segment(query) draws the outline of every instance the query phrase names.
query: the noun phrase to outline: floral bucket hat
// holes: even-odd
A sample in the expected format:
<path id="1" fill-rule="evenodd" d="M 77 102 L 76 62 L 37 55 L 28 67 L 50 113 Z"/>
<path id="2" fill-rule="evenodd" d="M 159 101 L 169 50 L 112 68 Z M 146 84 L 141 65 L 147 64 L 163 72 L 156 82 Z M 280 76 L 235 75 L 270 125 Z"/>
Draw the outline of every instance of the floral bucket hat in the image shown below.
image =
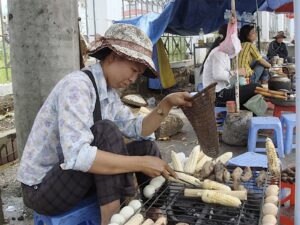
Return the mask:
<path id="1" fill-rule="evenodd" d="M 147 67 L 143 75 L 150 77 L 156 77 L 157 73 L 155 69 L 155 66 L 152 60 L 152 50 L 153 46 L 151 41 L 147 35 L 141 30 L 135 26 L 129 24 L 115 23 L 106 31 L 104 36 L 97 35 L 96 40 L 91 43 L 89 51 L 89 55 L 100 60 L 108 49 L 113 51 L 119 55 L 133 61 L 135 61 L 143 64 Z"/>

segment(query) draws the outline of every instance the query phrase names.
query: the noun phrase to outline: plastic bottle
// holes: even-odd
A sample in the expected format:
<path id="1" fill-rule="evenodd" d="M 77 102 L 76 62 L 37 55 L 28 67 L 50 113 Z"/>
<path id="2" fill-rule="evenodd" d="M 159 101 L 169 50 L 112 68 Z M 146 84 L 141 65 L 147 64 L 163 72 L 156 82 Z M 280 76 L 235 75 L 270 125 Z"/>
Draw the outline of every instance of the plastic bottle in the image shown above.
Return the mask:
<path id="1" fill-rule="evenodd" d="M 203 28 L 200 28 L 199 36 L 198 43 L 199 46 L 204 45 L 204 33 Z"/>
<path id="2" fill-rule="evenodd" d="M 245 11 L 242 13 L 241 20 L 243 22 L 248 22 L 247 19 L 248 21 L 248 17 L 246 12 Z"/>
<path id="3" fill-rule="evenodd" d="M 231 17 L 231 10 L 226 9 L 224 13 L 224 18 L 225 20 L 229 20 Z"/>

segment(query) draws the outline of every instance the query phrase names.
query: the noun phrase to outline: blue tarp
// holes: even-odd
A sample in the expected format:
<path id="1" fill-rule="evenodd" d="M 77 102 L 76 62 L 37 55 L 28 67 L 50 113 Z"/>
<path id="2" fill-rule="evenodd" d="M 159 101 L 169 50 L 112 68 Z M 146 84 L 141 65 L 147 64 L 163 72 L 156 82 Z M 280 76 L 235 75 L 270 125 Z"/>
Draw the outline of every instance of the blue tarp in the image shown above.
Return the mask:
<path id="1" fill-rule="evenodd" d="M 115 22 L 132 24 L 138 27 L 147 33 L 153 43 L 157 42 L 164 32 L 185 36 L 192 35 L 198 35 L 201 27 L 205 33 L 210 33 L 218 29 L 221 25 L 226 23 L 224 16 L 225 9 L 231 9 L 231 0 L 176 0 L 168 3 L 161 14 L 151 13 L 134 18 L 126 20 L 115 21 Z M 246 12 L 250 12 L 252 13 L 256 11 L 256 0 L 236 0 L 236 10 L 241 13 Z M 266 1 L 264 0 L 257 0 L 258 6 L 259 7 Z"/>
<path id="2" fill-rule="evenodd" d="M 226 9 L 231 9 L 231 0 L 173 0 L 168 3 L 161 14 L 151 13 L 134 18 L 125 20 L 115 21 L 117 23 L 125 23 L 134 25 L 142 29 L 150 38 L 154 45 L 165 32 L 183 36 L 198 35 L 201 27 L 205 33 L 210 33 L 217 30 L 221 25 L 226 23 L 224 16 Z M 252 13 L 256 11 L 257 7 L 266 10 L 275 9 L 292 0 L 236 0 L 236 10 L 241 14 L 244 12 L 248 12 Z M 159 79 L 149 79 L 149 87 L 157 89 L 161 89 Z"/>
<path id="3" fill-rule="evenodd" d="M 276 10 L 278 8 L 290 2 L 293 2 L 293 0 L 266 0 L 261 6 L 259 9 L 261 11 L 268 11 L 272 12 Z"/>
<path id="4" fill-rule="evenodd" d="M 147 33 L 153 43 L 157 42 L 164 32 L 185 36 L 192 35 L 198 35 L 200 28 L 203 28 L 204 33 L 209 33 L 218 29 L 222 24 L 226 23 L 224 16 L 225 9 L 231 9 L 231 0 L 173 0 L 167 4 L 161 14 L 151 13 L 134 18 L 126 20 L 114 21 L 118 23 L 127 23 L 132 24 L 140 28 Z M 250 12 L 252 13 L 256 11 L 256 3 L 257 3 L 259 10 L 272 11 L 289 2 L 294 0 L 256 0 L 236 0 L 236 10 L 241 13 L 246 12 Z"/>

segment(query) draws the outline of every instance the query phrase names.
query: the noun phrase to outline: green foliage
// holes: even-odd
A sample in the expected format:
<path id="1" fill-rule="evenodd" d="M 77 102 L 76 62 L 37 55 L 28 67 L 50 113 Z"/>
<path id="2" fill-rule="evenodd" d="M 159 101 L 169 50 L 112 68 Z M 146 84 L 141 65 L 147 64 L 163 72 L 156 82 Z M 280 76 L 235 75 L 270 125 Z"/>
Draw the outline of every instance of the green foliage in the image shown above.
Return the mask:
<path id="1" fill-rule="evenodd" d="M 191 57 L 192 56 L 188 53 L 190 52 L 186 37 L 181 36 L 169 35 L 167 36 L 162 36 L 162 39 L 164 43 L 169 59 L 170 62 L 180 61 L 190 59 Z"/>

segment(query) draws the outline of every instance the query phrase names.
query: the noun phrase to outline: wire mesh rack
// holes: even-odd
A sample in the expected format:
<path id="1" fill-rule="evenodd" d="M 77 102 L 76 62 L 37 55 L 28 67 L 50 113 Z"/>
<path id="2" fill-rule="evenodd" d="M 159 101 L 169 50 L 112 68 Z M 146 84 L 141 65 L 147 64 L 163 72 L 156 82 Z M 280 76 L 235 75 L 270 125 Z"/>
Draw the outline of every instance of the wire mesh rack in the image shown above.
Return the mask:
<path id="1" fill-rule="evenodd" d="M 155 194 L 151 199 L 143 199 L 144 204 L 141 213 L 147 218 L 157 219 L 161 215 L 167 216 L 168 222 L 171 225 L 179 223 L 185 223 L 191 225 L 201 225 L 199 224 L 212 225 L 230 224 L 241 225 L 252 225 L 261 224 L 261 217 L 262 219 L 261 211 L 264 201 L 265 189 L 271 184 L 280 185 L 279 178 L 272 177 L 268 171 L 267 173 L 267 177 L 264 183 L 259 188 L 256 184 L 256 179 L 263 168 L 252 168 L 253 177 L 249 181 L 242 183 L 247 190 L 247 200 L 242 201 L 242 205 L 238 208 L 229 207 L 213 204 L 204 203 L 200 197 L 184 197 L 184 188 L 194 188 L 194 187 L 187 185 L 171 182 L 166 182 Z M 227 168 L 232 171 L 234 168 Z M 228 184 L 231 186 L 232 182 Z"/>

